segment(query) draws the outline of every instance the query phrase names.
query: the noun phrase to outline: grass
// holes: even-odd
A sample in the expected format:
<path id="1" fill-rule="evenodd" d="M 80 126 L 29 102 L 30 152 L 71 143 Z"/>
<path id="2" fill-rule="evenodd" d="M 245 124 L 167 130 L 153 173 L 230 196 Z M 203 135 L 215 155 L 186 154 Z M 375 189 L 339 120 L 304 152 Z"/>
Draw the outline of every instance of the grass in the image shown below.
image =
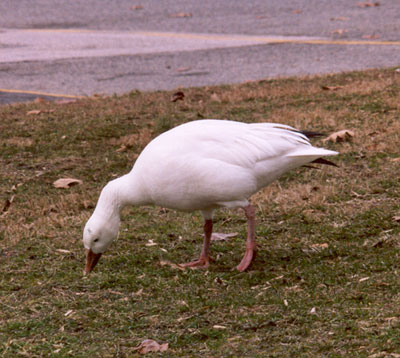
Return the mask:
<path id="1" fill-rule="evenodd" d="M 169 343 L 168 351 L 150 356 L 191 357 L 397 357 L 400 343 L 400 305 L 399 282 L 400 262 L 399 183 L 400 171 L 400 74 L 390 69 L 308 78 L 271 80 L 231 86 L 184 89 L 184 101 L 170 102 L 172 92 L 143 93 L 136 91 L 121 97 L 95 97 L 68 103 L 37 102 L 0 107 L 0 234 L 0 357 L 133 357 L 141 355 L 134 348 L 146 338 Z M 271 121 L 329 133 L 342 129 L 353 129 L 356 135 L 351 142 L 314 144 L 340 151 L 339 168 L 326 167 L 319 170 L 297 169 L 252 198 L 258 210 L 257 234 L 260 251 L 249 272 L 239 273 L 232 269 L 239 262 L 244 251 L 245 219 L 240 211 L 219 211 L 216 216 L 216 230 L 220 232 L 239 232 L 238 237 L 222 242 L 212 242 L 212 253 L 215 261 L 208 270 L 179 270 L 172 264 L 191 260 L 198 255 L 201 244 L 202 219 L 198 213 L 181 213 L 154 207 L 132 208 L 124 211 L 120 236 L 89 277 L 83 277 L 84 254 L 81 239 L 82 227 L 92 212 L 101 188 L 111 179 L 128 172 L 141 150 L 152 137 L 180 123 L 201 118 L 226 118 L 248 122 Z M 51 183 L 62 177 L 79 178 L 84 184 L 65 189 L 55 189 Z M 334 90 L 323 90 L 322 86 L 339 87 Z"/>

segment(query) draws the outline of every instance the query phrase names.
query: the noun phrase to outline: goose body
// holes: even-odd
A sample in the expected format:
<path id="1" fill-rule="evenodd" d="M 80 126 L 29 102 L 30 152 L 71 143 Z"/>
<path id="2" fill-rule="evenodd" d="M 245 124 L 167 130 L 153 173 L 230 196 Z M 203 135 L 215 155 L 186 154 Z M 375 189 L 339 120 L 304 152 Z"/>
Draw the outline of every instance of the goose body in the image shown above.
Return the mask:
<path id="1" fill-rule="evenodd" d="M 249 197 L 275 180 L 287 171 L 314 161 L 324 156 L 338 155 L 337 152 L 312 146 L 304 133 L 286 125 L 271 123 L 256 123 L 252 124 L 223 120 L 198 120 L 178 126 L 158 136 L 147 145 L 136 161 L 130 173 L 108 183 L 102 191 L 95 210 L 84 229 L 84 244 L 87 251 L 87 261 L 86 272 L 90 272 L 100 256 L 118 234 L 120 211 L 125 205 L 153 205 L 185 211 L 201 210 L 205 220 L 204 230 L 205 238 L 200 259 L 185 265 L 192 266 L 207 266 L 209 261 L 208 249 L 212 231 L 212 215 L 214 210 L 223 207 L 233 208 L 240 207 L 244 209 L 249 223 L 246 254 L 238 269 L 242 271 L 251 263 L 254 252 L 245 260 L 250 245 L 255 251 L 254 224 L 254 209 L 249 203 Z"/>

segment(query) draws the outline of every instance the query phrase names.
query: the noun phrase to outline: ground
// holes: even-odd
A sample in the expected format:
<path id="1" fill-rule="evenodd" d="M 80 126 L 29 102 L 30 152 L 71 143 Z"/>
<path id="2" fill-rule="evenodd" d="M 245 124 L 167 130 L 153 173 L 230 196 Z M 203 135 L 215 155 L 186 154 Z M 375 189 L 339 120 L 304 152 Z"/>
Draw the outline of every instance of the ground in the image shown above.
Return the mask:
<path id="1" fill-rule="evenodd" d="M 399 114 L 400 74 L 392 69 L 325 76 L 262 81 L 230 86 L 183 89 L 184 100 L 171 101 L 173 92 L 132 92 L 126 95 L 56 102 L 41 101 L 0 107 L 0 200 L 1 205 L 0 250 L 0 356 L 5 357 L 27 356 L 32 357 L 132 357 L 141 355 L 134 349 L 146 338 L 169 344 L 167 352 L 152 355 L 175 357 L 399 357 L 400 331 L 399 259 L 400 127 Z M 246 220 L 240 211 L 219 211 L 216 216 L 216 231 L 238 233 L 237 237 L 212 243 L 213 262 L 207 270 L 181 270 L 174 264 L 196 258 L 201 248 L 202 217 L 197 213 L 182 213 L 155 207 L 125 209 L 119 238 L 104 255 L 91 275 L 83 277 L 84 252 L 81 240 L 83 226 L 91 214 L 101 189 L 108 181 L 129 171 L 141 150 L 152 137 L 180 123 L 201 118 L 224 118 L 249 122 L 277 122 L 329 134 L 342 129 L 354 130 L 354 137 L 345 142 L 313 141 L 316 145 L 339 151 L 340 155 L 335 160 L 339 167 L 303 168 L 291 172 L 251 199 L 257 210 L 257 239 L 261 250 L 249 271 L 241 273 L 234 270 L 244 251 Z M 65 177 L 80 179 L 83 183 L 66 189 L 53 188 L 52 182 Z"/>

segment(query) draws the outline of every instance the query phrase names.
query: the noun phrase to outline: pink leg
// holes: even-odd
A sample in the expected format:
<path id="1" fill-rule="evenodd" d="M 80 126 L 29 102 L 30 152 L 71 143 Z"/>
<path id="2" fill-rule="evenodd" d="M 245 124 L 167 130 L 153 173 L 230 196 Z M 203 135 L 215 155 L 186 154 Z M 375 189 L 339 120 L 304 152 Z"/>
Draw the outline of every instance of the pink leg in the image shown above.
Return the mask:
<path id="1" fill-rule="evenodd" d="M 255 257 L 257 247 L 255 237 L 255 208 L 250 204 L 243 208 L 245 212 L 246 217 L 248 221 L 248 234 L 246 244 L 246 250 L 243 259 L 237 267 L 237 269 L 241 272 L 245 271 L 248 268 Z"/>
<path id="2" fill-rule="evenodd" d="M 180 266 L 185 267 L 191 267 L 208 268 L 210 259 L 209 254 L 209 250 L 212 232 L 213 227 L 213 223 L 212 219 L 206 219 L 204 225 L 204 238 L 202 250 L 199 259 L 188 263 L 180 264 Z"/>

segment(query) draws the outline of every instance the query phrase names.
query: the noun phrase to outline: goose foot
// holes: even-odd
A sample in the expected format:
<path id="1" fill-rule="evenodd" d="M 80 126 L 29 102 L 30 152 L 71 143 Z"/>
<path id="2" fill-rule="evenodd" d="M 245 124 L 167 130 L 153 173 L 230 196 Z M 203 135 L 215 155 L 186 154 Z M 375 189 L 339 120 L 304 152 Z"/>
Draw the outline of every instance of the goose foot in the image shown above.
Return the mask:
<path id="1" fill-rule="evenodd" d="M 200 268 L 204 269 L 208 268 L 210 260 L 209 258 L 203 257 L 198 258 L 200 259 L 191 262 L 180 264 L 178 265 L 184 268 Z"/>
<path id="2" fill-rule="evenodd" d="M 257 251 L 253 248 L 246 248 L 246 250 L 245 254 L 237 268 L 238 271 L 242 272 L 249 268 L 249 267 L 254 259 L 255 259 Z"/>

